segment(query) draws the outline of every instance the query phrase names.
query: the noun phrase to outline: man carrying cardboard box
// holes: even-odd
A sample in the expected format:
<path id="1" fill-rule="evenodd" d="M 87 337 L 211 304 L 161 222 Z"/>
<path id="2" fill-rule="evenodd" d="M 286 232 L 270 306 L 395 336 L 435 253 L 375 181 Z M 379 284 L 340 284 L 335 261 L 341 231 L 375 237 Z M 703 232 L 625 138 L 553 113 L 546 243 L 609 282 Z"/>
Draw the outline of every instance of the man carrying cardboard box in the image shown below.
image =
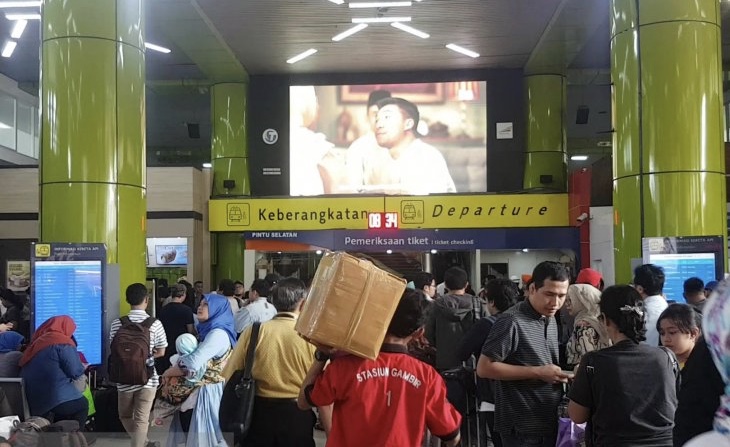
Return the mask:
<path id="1" fill-rule="evenodd" d="M 407 290 L 402 297 L 388 328 L 380 353 L 374 361 L 350 355 L 339 356 L 325 367 L 327 361 L 335 351 L 321 345 L 315 355 L 315 359 L 303 383 L 297 400 L 299 408 L 303 410 L 317 406 L 322 407 L 334 404 L 331 430 L 329 434 L 327 445 L 353 447 L 378 445 L 420 446 L 426 427 L 433 435 L 442 439 L 447 447 L 459 444 L 461 416 L 446 398 L 446 388 L 443 380 L 435 369 L 409 355 L 407 345 L 411 339 L 423 333 L 425 301 L 416 291 Z"/>

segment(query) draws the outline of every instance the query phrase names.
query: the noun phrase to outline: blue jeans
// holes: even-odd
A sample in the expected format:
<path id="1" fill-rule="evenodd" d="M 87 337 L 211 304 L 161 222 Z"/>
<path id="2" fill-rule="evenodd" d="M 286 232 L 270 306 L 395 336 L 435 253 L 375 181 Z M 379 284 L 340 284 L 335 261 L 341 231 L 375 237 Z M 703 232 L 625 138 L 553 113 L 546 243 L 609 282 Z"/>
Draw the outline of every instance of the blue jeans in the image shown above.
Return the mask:
<path id="1" fill-rule="evenodd" d="M 503 447 L 554 447 L 556 443 L 557 434 L 547 436 L 533 435 L 509 434 L 500 433 Z"/>

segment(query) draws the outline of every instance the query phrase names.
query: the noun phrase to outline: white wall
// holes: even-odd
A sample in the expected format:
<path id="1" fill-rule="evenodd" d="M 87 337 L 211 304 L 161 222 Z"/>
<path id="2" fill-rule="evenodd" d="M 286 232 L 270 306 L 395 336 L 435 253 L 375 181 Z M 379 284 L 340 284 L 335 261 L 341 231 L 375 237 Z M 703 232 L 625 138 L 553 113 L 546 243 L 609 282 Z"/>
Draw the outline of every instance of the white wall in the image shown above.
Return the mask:
<path id="1" fill-rule="evenodd" d="M 590 214 L 592 218 L 590 222 L 590 246 L 591 258 L 590 263 L 592 268 L 598 271 L 602 274 L 606 286 L 615 284 L 614 251 L 613 218 L 613 207 L 590 207 Z"/>
<path id="2" fill-rule="evenodd" d="M 526 253 L 521 251 L 507 250 L 499 250 L 493 251 L 481 250 L 479 258 L 481 264 L 500 263 L 508 263 L 508 275 L 520 277 L 524 274 L 532 274 L 534 267 L 541 262 L 546 261 L 560 261 L 562 256 L 566 255 L 560 251 L 538 250 L 532 250 Z"/>

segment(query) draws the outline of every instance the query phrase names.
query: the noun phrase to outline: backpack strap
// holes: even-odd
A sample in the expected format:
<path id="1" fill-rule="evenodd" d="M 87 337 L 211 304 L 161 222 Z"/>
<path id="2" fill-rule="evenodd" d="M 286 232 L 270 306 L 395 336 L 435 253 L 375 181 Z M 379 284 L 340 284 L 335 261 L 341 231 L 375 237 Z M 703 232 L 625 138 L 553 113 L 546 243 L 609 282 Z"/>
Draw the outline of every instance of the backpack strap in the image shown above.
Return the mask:
<path id="1" fill-rule="evenodd" d="M 141 323 L 142 326 L 149 329 L 153 325 L 156 320 L 154 317 L 149 317 L 142 322 Z"/>
<path id="2" fill-rule="evenodd" d="M 132 324 L 132 322 L 128 316 L 124 316 L 119 318 L 122 325 L 123 326 L 127 325 Z"/>

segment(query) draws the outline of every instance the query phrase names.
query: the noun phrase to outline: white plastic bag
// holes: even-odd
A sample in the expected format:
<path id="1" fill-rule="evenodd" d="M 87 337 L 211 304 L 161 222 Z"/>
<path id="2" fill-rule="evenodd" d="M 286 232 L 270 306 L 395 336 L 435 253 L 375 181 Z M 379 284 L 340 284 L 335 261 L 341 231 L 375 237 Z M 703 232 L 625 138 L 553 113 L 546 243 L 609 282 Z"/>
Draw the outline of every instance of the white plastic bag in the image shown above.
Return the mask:
<path id="1" fill-rule="evenodd" d="M 0 436 L 4 437 L 5 439 L 9 439 L 12 432 L 16 424 L 20 423 L 20 418 L 16 415 L 14 416 L 10 416 L 0 417 Z"/>

